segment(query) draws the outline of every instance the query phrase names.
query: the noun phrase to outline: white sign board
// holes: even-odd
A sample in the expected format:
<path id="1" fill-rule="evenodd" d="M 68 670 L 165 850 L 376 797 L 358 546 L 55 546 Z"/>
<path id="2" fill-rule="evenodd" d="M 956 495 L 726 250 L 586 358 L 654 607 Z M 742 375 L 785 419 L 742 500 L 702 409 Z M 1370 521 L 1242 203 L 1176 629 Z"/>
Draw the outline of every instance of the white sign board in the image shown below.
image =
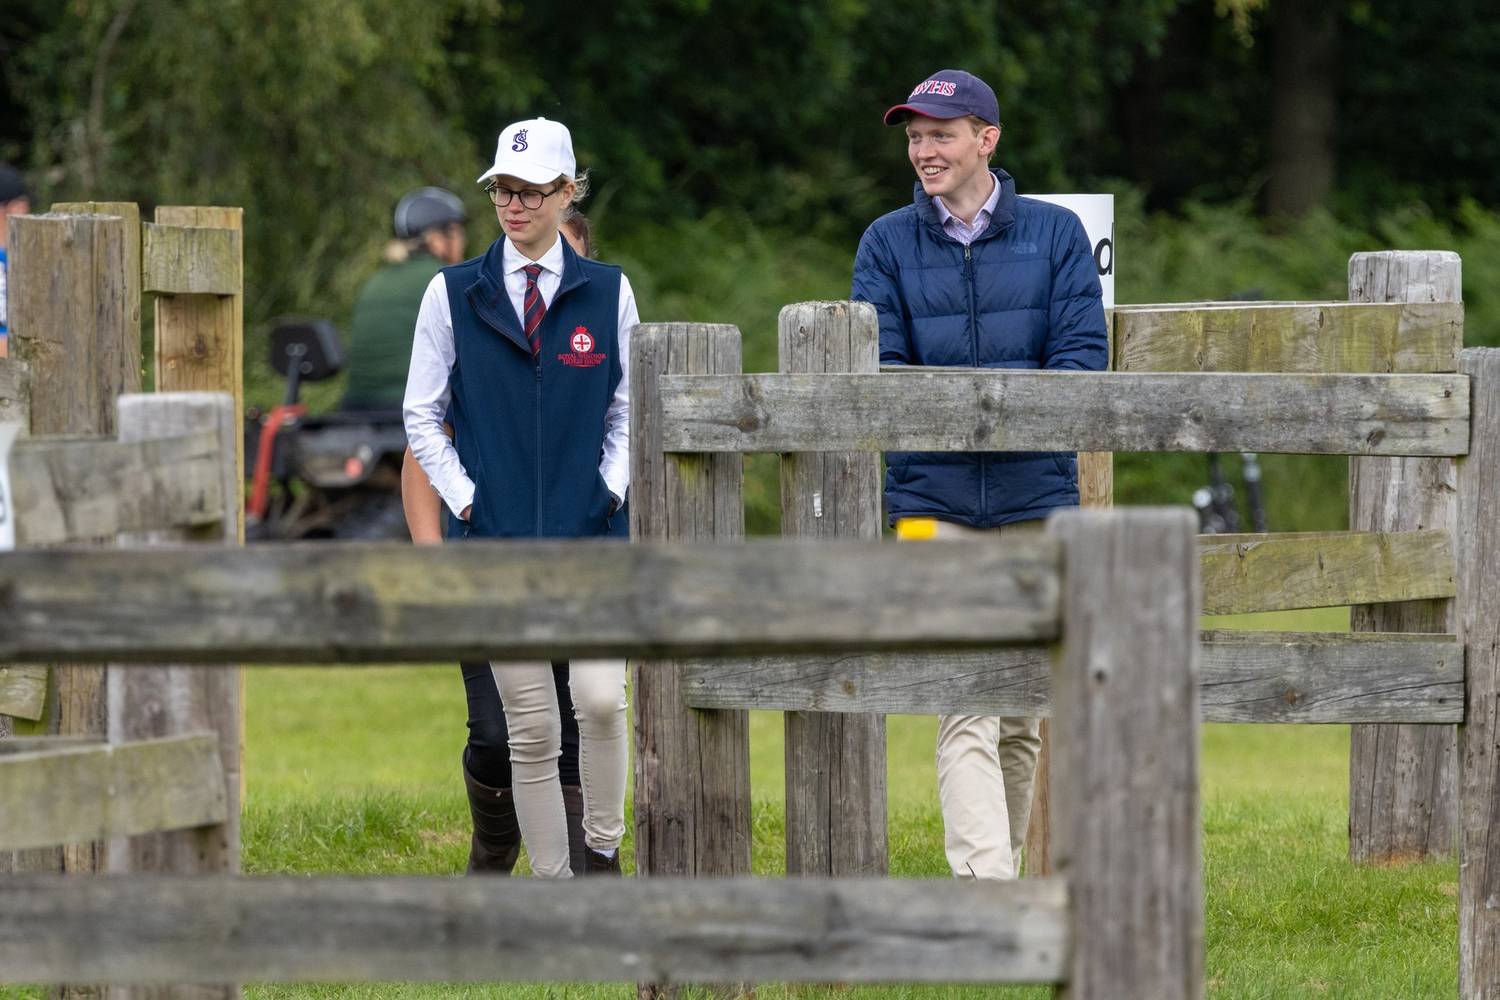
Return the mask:
<path id="1" fill-rule="evenodd" d="M 1103 292 L 1103 305 L 1107 310 L 1115 306 L 1114 285 L 1115 264 L 1114 203 L 1112 194 L 1038 194 L 1026 196 L 1065 207 L 1075 213 L 1081 221 L 1091 245 Z"/>
<path id="2" fill-rule="evenodd" d="M 7 551 L 15 548 L 15 523 L 14 508 L 9 480 L 9 455 L 12 444 L 20 434 L 22 426 L 18 421 L 9 423 L 0 423 L 0 551 Z"/>

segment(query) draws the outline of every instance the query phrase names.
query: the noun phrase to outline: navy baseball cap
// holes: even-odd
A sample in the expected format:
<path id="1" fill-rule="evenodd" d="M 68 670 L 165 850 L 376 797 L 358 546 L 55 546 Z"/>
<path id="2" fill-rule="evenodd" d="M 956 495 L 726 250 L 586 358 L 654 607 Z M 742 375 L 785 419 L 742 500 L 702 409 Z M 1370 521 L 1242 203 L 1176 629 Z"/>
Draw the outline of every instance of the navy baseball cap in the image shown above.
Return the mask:
<path id="1" fill-rule="evenodd" d="M 887 125 L 902 124 L 913 114 L 939 119 L 951 119 L 972 115 L 991 125 L 999 125 L 998 103 L 993 89 L 977 76 L 962 70 L 945 69 L 931 75 L 913 90 L 905 103 L 894 106 L 885 113 L 883 121 Z"/>

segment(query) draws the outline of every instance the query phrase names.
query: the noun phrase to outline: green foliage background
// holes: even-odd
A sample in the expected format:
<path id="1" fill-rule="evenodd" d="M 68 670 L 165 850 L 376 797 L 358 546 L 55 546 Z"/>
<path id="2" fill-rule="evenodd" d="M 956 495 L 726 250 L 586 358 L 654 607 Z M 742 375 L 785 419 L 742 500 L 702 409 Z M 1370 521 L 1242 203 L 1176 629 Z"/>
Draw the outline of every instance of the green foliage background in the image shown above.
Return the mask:
<path id="1" fill-rule="evenodd" d="M 564 7 L 521 0 L 8 0 L 0 26 L 0 157 L 27 168 L 42 206 L 62 198 L 240 205 L 246 209 L 248 401 L 269 404 L 279 393 L 263 361 L 268 321 L 282 314 L 326 315 L 343 325 L 356 288 L 377 267 L 395 199 L 417 184 L 443 184 L 467 198 L 474 251 L 496 235 L 491 210 L 474 184 L 504 123 L 538 113 L 568 122 L 596 192 L 587 206 L 602 236 L 603 255 L 627 266 L 646 318 L 733 321 L 745 332 L 747 368 L 774 368 L 774 321 L 782 303 L 846 296 L 853 249 L 865 224 L 909 198 L 911 169 L 879 113 L 938 65 L 964 65 L 996 86 L 1005 127 L 999 159 L 1025 190 L 1113 191 L 1117 197 L 1117 298 L 1121 303 L 1228 297 L 1343 298 L 1348 253 L 1390 247 L 1456 249 L 1464 256 L 1470 343 L 1499 343 L 1500 73 L 1489 58 L 1500 29 L 1477 0 L 1352 0 L 1338 5 L 1338 185 L 1324 208 L 1292 224 L 1259 218 L 1272 132 L 1270 0 L 931 0 L 917 13 L 895 0 L 746 0 L 628 0 Z M 1266 465 L 1274 528 L 1342 524 L 1342 463 L 1270 460 Z M 1119 459 L 1119 499 L 1182 502 L 1203 477 L 1200 458 Z M 775 489 L 762 462 L 750 486 L 752 526 L 773 525 Z M 337 384 L 312 392 L 315 407 L 337 398 Z"/>

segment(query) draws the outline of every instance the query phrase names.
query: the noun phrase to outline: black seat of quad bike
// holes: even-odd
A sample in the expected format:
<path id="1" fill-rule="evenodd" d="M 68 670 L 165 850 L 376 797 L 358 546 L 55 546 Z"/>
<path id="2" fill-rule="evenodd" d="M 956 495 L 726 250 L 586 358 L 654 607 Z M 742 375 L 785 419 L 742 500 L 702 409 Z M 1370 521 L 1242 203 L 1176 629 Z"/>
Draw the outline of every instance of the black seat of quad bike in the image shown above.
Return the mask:
<path id="1" fill-rule="evenodd" d="M 279 375 L 290 376 L 294 365 L 298 368 L 299 380 L 305 382 L 321 381 L 339 373 L 344 363 L 344 356 L 336 328 L 328 320 L 289 319 L 278 321 L 271 331 L 271 365 Z"/>

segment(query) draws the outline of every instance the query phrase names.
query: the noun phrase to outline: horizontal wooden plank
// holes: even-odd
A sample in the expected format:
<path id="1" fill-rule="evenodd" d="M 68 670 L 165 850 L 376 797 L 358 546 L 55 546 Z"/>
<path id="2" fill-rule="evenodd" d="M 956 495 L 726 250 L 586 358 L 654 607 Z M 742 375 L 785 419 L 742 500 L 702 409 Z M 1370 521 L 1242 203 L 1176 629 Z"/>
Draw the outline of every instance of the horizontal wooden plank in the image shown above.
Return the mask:
<path id="1" fill-rule="evenodd" d="M 1115 312 L 1115 370 L 1137 372 L 1170 372 L 1455 373 L 1463 338 L 1464 309 L 1462 303 L 1392 303 L 1368 304 L 1344 302 L 1244 305 L 1137 307 Z"/>
<path id="2" fill-rule="evenodd" d="M 533 981 L 1052 982 L 1061 975 L 1067 948 L 1065 885 L 1058 878 L 962 884 L 953 881 L 777 879 L 588 879 L 564 881 L 426 878 L 228 878 L 76 879 L 32 875 L 7 880 L 0 915 L 0 983 L 110 982 L 115 984 L 310 981 Z"/>
<path id="3" fill-rule="evenodd" d="M 179 226 L 142 223 L 142 290 L 149 293 L 237 295 L 242 291 L 241 254 L 242 233 L 236 229 Z"/>
<path id="4" fill-rule="evenodd" d="M 0 667 L 0 714 L 34 721 L 42 718 L 45 706 L 48 678 L 48 668 L 44 665 L 9 664 Z"/>
<path id="5" fill-rule="evenodd" d="M 396 544 L 308 544 L 227 549 L 193 546 L 0 552 L 0 660 L 251 662 L 311 663 L 475 659 L 533 659 L 604 655 L 671 656 L 845 649 L 963 648 L 1052 638 L 1058 629 L 1058 543 L 1037 537 L 990 545 L 936 542 L 918 547 L 855 542 L 763 541 L 725 545 L 625 544 L 598 541 L 474 542 L 433 548 Z"/>
<path id="6" fill-rule="evenodd" d="M 29 428 L 31 380 L 29 367 L 18 359 L 9 357 L 0 358 L 0 423 L 19 422 L 25 428 Z"/>
<path id="7" fill-rule="evenodd" d="M 111 537 L 122 531 L 143 531 L 217 523 L 223 512 L 220 443 L 216 432 L 199 432 L 161 439 L 132 442 L 79 439 L 36 438 L 16 442 L 9 458 L 18 545 L 44 545 Z"/>
<path id="8" fill-rule="evenodd" d="M 1314 723 L 1389 722 L 1456 723 L 1463 715 L 1463 665 L 1461 651 L 1452 635 L 1429 635 L 1212 631 L 1203 633 L 1201 691 L 1204 721 Z M 952 654 L 848 655 L 837 657 L 769 657 L 750 660 L 686 660 L 682 688 L 687 705 L 708 709 L 758 709 L 899 714 L 1050 715 L 1050 649 L 1044 645 Z"/>
<path id="9" fill-rule="evenodd" d="M 1469 385 L 1462 375 L 1349 375 L 1083 372 L 911 368 L 903 374 L 843 374 L 672 375 L 660 377 L 662 447 L 671 452 L 921 451 L 1229 451 L 1369 455 L 1458 455 L 1468 452 Z"/>
<path id="10" fill-rule="evenodd" d="M 115 745 L 96 744 L 0 755 L 0 801 L 7 805 L 0 813 L 0 850 L 55 846 L 104 838 L 189 828 L 221 823 L 227 815 L 225 787 L 215 734 L 202 734 Z"/>
<path id="11" fill-rule="evenodd" d="M 1347 532 L 1200 536 L 1205 614 L 1231 614 L 1393 602 L 1455 596 L 1455 565 L 1449 532 L 1439 530 L 1403 532 Z"/>
<path id="12" fill-rule="evenodd" d="M 106 740 L 101 736 L 71 736 L 49 735 L 47 736 L 28 736 L 0 739 L 0 754 L 13 754 L 45 752 L 61 749 L 104 746 Z"/>

